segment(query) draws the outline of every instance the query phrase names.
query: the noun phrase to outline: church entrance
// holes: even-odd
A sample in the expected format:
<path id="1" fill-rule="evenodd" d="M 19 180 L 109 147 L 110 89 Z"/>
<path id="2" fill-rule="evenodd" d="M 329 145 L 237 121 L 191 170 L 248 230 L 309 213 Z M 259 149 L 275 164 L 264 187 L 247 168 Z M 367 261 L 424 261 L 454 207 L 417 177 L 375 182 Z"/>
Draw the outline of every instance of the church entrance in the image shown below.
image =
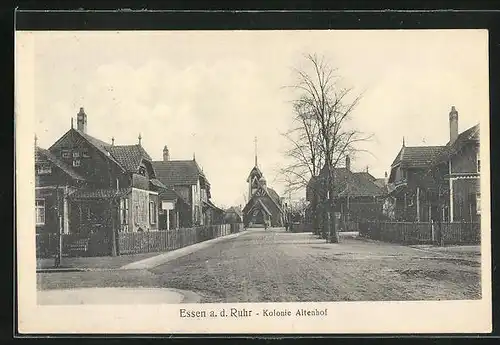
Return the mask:
<path id="1" fill-rule="evenodd" d="M 264 225 L 264 216 L 263 211 L 258 209 L 254 209 L 252 213 L 252 215 L 250 221 L 253 224 Z"/>

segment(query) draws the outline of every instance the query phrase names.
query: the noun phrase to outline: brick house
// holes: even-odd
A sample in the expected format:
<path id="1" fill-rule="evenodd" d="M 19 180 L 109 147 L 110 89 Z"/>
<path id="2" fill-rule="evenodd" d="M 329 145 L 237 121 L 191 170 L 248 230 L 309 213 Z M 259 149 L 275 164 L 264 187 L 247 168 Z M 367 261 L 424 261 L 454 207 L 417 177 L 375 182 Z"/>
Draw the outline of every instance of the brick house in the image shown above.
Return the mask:
<path id="1" fill-rule="evenodd" d="M 190 227 L 200 225 L 222 224 L 223 218 L 223 211 L 214 204 L 211 200 L 210 184 L 206 176 L 196 161 L 195 157 L 191 160 L 171 160 L 169 150 L 166 145 L 163 150 L 163 161 L 153 161 L 153 166 L 156 172 L 158 179 L 166 187 L 160 191 L 160 202 L 166 207 L 160 208 L 161 218 L 161 227 L 165 229 L 172 227 Z"/>
<path id="2" fill-rule="evenodd" d="M 36 205 L 37 233 L 44 232 L 57 233 L 59 224 L 63 233 L 87 235 L 100 232 L 104 237 L 109 238 L 113 230 L 128 232 L 158 230 L 158 184 L 150 157 L 141 145 L 139 135 L 139 143 L 135 145 L 116 146 L 113 139 L 111 145 L 87 134 L 87 116 L 81 107 L 77 117 L 77 128 L 73 128 L 73 118 L 71 122 L 71 128 L 47 150 L 36 147 L 35 165 L 36 179 Z"/>
<path id="3" fill-rule="evenodd" d="M 335 208 L 334 211 L 337 217 L 341 222 L 341 228 L 343 223 L 350 221 L 356 221 L 379 218 L 382 214 L 382 208 L 385 192 L 380 180 L 371 175 L 368 171 L 364 172 L 352 172 L 350 165 L 350 157 L 346 156 L 344 167 L 337 167 L 333 169 L 333 184 Z M 326 200 L 326 186 L 323 185 L 326 178 L 326 168 L 324 167 L 320 172 L 319 176 L 311 178 L 306 189 L 306 200 L 312 203 L 314 197 L 321 210 L 321 206 Z M 308 210 L 307 219 L 312 219 L 311 210 L 309 206 Z"/>

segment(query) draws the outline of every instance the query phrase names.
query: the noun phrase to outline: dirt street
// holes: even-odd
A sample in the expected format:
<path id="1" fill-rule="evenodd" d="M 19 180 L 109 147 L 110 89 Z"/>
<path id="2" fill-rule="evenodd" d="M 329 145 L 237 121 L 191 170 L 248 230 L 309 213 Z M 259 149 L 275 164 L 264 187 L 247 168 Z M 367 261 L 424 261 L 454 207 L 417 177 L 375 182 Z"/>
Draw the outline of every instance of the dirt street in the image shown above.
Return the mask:
<path id="1" fill-rule="evenodd" d="M 256 302 L 319 301 L 432 300 L 451 299 L 480 299 L 480 260 L 478 256 L 473 259 L 427 251 L 391 244 L 350 239 L 345 239 L 339 244 L 327 244 L 308 233 L 289 234 L 280 229 L 267 230 L 255 229 L 234 240 L 229 240 L 150 270 L 161 277 L 161 284 L 170 287 L 194 291 L 203 296 L 203 302 Z"/>
<path id="2" fill-rule="evenodd" d="M 481 297 L 480 278 L 480 255 L 461 255 L 461 251 L 431 250 L 427 248 L 416 248 L 359 239 L 343 239 L 341 244 L 328 244 L 309 233 L 287 233 L 282 229 L 251 229 L 236 238 L 223 240 L 213 245 L 149 270 L 119 270 L 95 272 L 47 273 L 37 274 L 39 289 L 90 287 L 162 287 L 193 291 L 201 296 L 201 302 L 282 302 L 305 301 L 364 301 L 477 299 Z"/>

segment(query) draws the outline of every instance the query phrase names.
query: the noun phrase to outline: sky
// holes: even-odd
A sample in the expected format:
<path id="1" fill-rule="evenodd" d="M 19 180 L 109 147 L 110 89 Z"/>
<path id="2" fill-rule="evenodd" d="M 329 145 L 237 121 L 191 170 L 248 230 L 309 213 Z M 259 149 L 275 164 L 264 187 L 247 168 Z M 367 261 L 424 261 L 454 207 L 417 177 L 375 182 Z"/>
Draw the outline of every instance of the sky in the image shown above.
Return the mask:
<path id="1" fill-rule="evenodd" d="M 364 94 L 348 125 L 374 137 L 359 148 L 368 151 L 351 158 L 352 171 L 367 170 L 377 178 L 383 177 L 400 149 L 403 136 L 407 146 L 430 145 L 444 145 L 449 139 L 448 113 L 453 105 L 459 113 L 459 132 L 479 123 L 479 119 L 489 112 L 487 30 L 385 30 L 361 31 L 320 30 L 314 31 L 272 31 L 44 32 L 28 33 L 33 40 L 33 71 L 35 126 L 39 146 L 48 148 L 70 128 L 71 120 L 83 106 L 88 117 L 88 134 L 110 143 L 113 136 L 117 145 L 136 144 L 140 132 L 143 146 L 154 160 L 161 160 L 163 147 L 167 144 L 172 159 L 192 159 L 194 153 L 210 182 L 213 202 L 221 206 L 244 205 L 244 195 L 247 190 L 246 179 L 254 164 L 254 137 L 257 137 L 257 150 L 259 166 L 271 187 L 281 194 L 284 190 L 278 175 L 279 168 L 285 164 L 283 154 L 288 142 L 280 135 L 291 127 L 293 114 L 290 102 L 296 96 L 285 86 L 294 85 L 293 67 L 304 67 L 304 54 L 317 54 L 334 67 L 345 85 L 353 88 L 353 94 Z"/>

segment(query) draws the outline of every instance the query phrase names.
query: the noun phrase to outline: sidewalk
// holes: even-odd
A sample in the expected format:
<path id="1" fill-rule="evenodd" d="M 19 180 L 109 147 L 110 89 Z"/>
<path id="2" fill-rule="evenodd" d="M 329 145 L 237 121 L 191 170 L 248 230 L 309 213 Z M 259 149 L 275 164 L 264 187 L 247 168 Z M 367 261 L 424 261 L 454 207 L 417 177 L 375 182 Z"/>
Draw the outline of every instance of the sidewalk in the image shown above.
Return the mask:
<path id="1" fill-rule="evenodd" d="M 55 258 L 49 258 L 37 259 L 37 271 L 50 271 L 54 270 L 63 271 L 88 270 L 104 270 L 115 269 L 132 262 L 145 259 L 160 254 L 158 253 L 141 253 L 143 254 L 125 255 L 113 257 L 109 256 L 99 257 L 63 257 L 60 268 L 54 268 Z"/>
<path id="2" fill-rule="evenodd" d="M 237 237 L 244 233 L 244 231 L 237 233 L 201 242 L 188 246 L 172 251 L 163 253 L 152 257 L 130 263 L 119 268 L 125 270 L 150 269 L 159 266 L 168 262 L 176 259 L 190 254 L 197 251 L 211 246 L 215 244 L 224 240 L 232 239 Z"/>

